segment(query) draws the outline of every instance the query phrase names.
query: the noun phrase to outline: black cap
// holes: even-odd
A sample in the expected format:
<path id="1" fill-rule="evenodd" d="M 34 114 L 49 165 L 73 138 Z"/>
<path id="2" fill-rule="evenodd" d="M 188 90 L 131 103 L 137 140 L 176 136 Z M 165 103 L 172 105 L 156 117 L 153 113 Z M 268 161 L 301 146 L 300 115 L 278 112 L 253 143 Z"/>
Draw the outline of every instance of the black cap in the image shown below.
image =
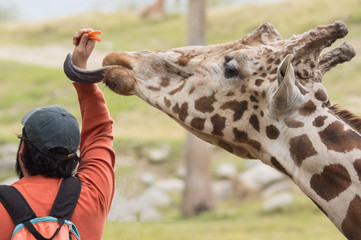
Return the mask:
<path id="1" fill-rule="evenodd" d="M 80 132 L 78 123 L 75 117 L 65 109 L 59 106 L 48 106 L 50 107 L 38 108 L 33 109 L 26 113 L 21 122 L 24 126 L 25 135 L 27 140 L 32 143 L 33 146 L 43 154 L 48 155 L 48 151 L 53 148 L 62 147 L 68 151 L 69 155 L 59 156 L 56 157 L 65 160 L 76 154 L 80 141 Z"/>

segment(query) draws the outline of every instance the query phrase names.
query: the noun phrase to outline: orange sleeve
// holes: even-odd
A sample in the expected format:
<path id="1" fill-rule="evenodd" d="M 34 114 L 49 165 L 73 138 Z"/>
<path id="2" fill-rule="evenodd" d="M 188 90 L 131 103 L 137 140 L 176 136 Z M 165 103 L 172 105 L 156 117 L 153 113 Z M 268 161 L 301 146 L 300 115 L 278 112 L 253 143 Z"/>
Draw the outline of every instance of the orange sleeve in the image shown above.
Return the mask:
<path id="1" fill-rule="evenodd" d="M 94 201 L 93 204 L 100 203 L 100 208 L 104 210 L 105 216 L 109 211 L 114 193 L 114 173 L 115 155 L 113 149 L 112 151 L 113 141 L 112 126 L 113 122 L 108 111 L 103 94 L 96 84 L 85 84 L 73 83 L 78 94 L 78 98 L 82 117 L 82 123 L 80 153 L 82 160 L 79 166 L 77 175 L 82 182 L 83 186 L 88 188 L 93 195 L 89 201 Z"/>

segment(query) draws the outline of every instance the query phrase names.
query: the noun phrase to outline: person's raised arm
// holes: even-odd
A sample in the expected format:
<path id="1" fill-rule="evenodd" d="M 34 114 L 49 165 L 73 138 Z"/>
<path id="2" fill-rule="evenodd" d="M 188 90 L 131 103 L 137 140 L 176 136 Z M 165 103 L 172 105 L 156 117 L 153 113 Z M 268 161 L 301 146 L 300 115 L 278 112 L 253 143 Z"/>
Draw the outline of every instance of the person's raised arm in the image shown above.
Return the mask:
<path id="1" fill-rule="evenodd" d="M 103 206 L 100 208 L 109 210 L 111 201 L 114 191 L 114 171 L 115 155 L 112 149 L 113 140 L 112 127 L 113 120 L 111 118 L 102 92 L 96 84 L 83 84 L 73 82 L 77 92 L 82 118 L 82 123 L 80 153 L 82 160 L 77 173 L 79 179 L 89 187 L 94 198 L 100 198 Z M 95 46 L 96 41 L 89 39 L 88 33 L 93 29 L 82 29 L 73 36 L 73 43 L 75 46 L 72 57 L 73 63 L 80 68 L 86 69 L 87 61 Z M 100 200 L 93 199 L 95 202 Z"/>

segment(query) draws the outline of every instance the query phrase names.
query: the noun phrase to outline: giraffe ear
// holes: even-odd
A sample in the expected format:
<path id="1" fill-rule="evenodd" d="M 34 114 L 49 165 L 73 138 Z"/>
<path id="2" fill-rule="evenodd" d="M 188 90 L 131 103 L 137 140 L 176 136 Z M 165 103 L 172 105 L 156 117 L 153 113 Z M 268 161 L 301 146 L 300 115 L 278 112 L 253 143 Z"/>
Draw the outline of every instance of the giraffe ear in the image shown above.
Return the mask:
<path id="1" fill-rule="evenodd" d="M 298 107 L 300 104 L 302 97 L 300 92 L 295 83 L 295 76 L 293 67 L 291 63 L 293 59 L 293 55 L 289 54 L 285 58 L 280 65 L 278 69 L 277 76 L 277 82 L 278 84 L 275 92 L 272 97 L 271 104 L 271 112 L 277 115 L 281 115 L 286 113 Z"/>

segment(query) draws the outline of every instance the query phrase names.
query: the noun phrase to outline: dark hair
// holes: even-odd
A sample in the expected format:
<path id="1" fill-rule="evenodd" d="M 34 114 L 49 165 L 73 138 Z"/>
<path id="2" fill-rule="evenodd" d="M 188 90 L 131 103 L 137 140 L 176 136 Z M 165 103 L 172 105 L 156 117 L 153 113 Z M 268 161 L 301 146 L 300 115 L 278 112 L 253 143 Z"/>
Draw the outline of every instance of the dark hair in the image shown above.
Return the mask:
<path id="1" fill-rule="evenodd" d="M 23 135 L 18 137 L 20 138 L 19 150 L 20 152 L 21 142 L 24 141 L 25 145 L 25 150 L 24 154 L 20 158 L 17 154 L 16 168 L 16 172 L 20 179 L 24 176 L 21 170 L 20 166 L 19 161 L 23 162 L 26 169 L 30 176 L 41 175 L 46 177 L 50 177 L 63 178 L 71 176 L 81 159 L 75 154 L 72 158 L 64 160 L 58 160 L 51 158 L 51 154 L 59 154 L 66 155 L 70 153 L 67 150 L 61 147 L 50 149 L 46 155 L 37 150 L 30 142 L 26 140 L 25 134 L 23 129 Z"/>

